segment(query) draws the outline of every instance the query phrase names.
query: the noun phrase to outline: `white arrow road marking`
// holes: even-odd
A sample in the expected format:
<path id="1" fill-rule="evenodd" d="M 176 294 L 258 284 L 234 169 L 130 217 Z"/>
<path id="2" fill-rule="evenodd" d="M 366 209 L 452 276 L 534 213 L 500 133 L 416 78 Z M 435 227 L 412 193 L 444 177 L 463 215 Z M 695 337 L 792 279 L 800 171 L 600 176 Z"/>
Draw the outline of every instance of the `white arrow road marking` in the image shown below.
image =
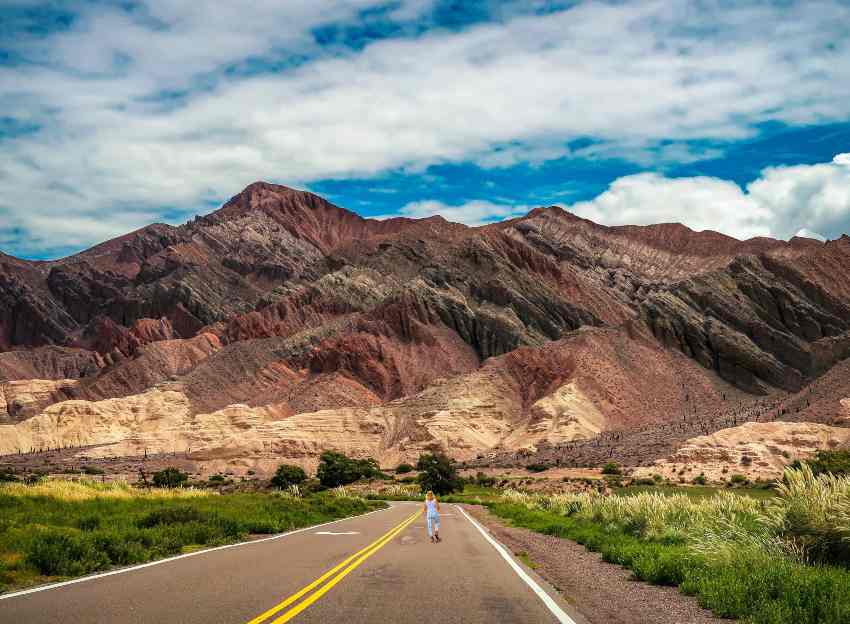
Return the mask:
<path id="1" fill-rule="evenodd" d="M 360 532 L 349 531 L 351 532 L 336 532 L 324 531 L 320 531 L 315 533 L 315 535 L 331 535 L 335 536 L 344 535 L 356 535 Z"/>

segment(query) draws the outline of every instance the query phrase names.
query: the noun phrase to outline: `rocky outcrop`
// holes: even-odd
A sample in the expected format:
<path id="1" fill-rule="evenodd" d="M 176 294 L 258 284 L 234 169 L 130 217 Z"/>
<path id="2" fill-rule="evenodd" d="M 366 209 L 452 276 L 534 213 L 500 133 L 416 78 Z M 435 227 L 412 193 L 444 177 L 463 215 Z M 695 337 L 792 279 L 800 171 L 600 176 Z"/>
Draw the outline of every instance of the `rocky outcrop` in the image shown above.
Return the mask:
<path id="1" fill-rule="evenodd" d="M 21 421 L 36 415 L 49 405 L 78 396 L 79 381 L 71 379 L 57 380 L 34 380 L 11 381 L 0 384 L 0 423 L 11 423 Z"/>
<path id="2" fill-rule="evenodd" d="M 781 477 L 784 468 L 795 459 L 804 460 L 811 457 L 818 451 L 850 446 L 850 428 L 836 427 L 812 423 L 794 423 L 777 421 L 768 423 L 749 423 L 736 427 L 721 430 L 709 435 L 690 439 L 670 457 L 658 461 L 652 466 L 635 470 L 636 477 L 659 474 L 675 482 L 690 481 L 700 473 L 713 482 L 728 480 L 735 473 L 753 480 L 761 479 L 770 480 Z"/>

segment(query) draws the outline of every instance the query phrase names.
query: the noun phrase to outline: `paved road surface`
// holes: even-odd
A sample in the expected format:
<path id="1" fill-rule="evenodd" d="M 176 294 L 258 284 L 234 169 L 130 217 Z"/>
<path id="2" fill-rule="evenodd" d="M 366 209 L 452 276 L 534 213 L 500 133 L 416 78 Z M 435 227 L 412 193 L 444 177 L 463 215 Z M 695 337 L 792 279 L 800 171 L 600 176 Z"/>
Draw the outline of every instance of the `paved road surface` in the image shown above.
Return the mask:
<path id="1" fill-rule="evenodd" d="M 0 598 L 0 624 L 88 624 L 111 623 L 259 624 L 308 623 L 392 623 L 429 624 L 524 623 L 581 622 L 554 592 L 542 590 L 546 584 L 514 563 L 513 567 L 457 505 L 443 505 L 442 526 L 443 543 L 430 544 L 419 504 L 396 504 L 386 510 L 277 538 L 213 551 L 36 592 Z"/>

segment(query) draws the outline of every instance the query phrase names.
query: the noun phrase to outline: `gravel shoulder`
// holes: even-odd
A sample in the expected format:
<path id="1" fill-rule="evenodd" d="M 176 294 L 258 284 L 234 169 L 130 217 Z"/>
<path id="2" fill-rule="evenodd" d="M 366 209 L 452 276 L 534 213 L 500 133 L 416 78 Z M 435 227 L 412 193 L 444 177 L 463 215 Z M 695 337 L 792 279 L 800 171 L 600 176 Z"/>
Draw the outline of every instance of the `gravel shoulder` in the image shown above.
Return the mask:
<path id="1" fill-rule="evenodd" d="M 593 553 L 571 540 L 540 534 L 527 529 L 508 526 L 484 507 L 467 505 L 466 510 L 491 532 L 495 538 L 516 554 L 525 553 L 537 573 L 558 590 L 566 601 L 582 615 L 589 624 L 682 624 L 727 623 L 731 620 L 718 618 L 699 606 L 695 598 L 683 595 L 675 587 L 660 587 L 634 580 L 630 571 L 622 567 L 604 562 L 598 553 Z"/>

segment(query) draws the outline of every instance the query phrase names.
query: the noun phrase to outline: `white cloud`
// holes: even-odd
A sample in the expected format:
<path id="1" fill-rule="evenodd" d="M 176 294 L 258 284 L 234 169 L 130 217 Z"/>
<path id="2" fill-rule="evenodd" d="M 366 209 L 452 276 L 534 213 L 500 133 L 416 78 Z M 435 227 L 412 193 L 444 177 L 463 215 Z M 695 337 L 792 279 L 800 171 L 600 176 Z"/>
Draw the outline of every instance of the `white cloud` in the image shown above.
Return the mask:
<path id="1" fill-rule="evenodd" d="M 0 209 L 7 227 L 18 228 L 34 243 L 34 216 L 58 220 L 68 215 L 96 219 L 121 234 L 129 212 L 146 215 L 157 210 L 191 213 L 259 178 L 299 185 L 327 177 L 366 176 L 397 168 L 420 170 L 429 164 L 473 159 L 490 168 L 566 155 L 567 140 L 591 136 L 598 142 L 584 154 L 625 155 L 645 164 L 655 159 L 700 157 L 680 145 L 691 139 L 733 140 L 751 135 L 754 124 L 771 119 L 801 125 L 850 117 L 850 41 L 843 26 L 850 22 L 850 8 L 838 0 L 813 0 L 791 6 L 650 2 L 610 4 L 590 2 L 551 15 L 518 17 L 453 33 L 438 30 L 413 39 L 384 40 L 359 51 L 318 58 L 295 68 L 249 76 L 221 71 L 275 55 L 320 55 L 310 30 L 326 22 L 353 20 L 362 7 L 380 4 L 377 0 L 257 1 L 246 11 L 236 3 L 218 3 L 215 9 L 176 0 L 146 0 L 143 10 L 131 14 L 97 5 L 65 33 L 21 42 L 18 52 L 34 62 L 0 69 L 0 103 L 6 115 L 42 126 L 39 131 L 4 141 L 0 157 Z M 396 9 L 406 17 L 428 10 L 428 0 L 408 0 Z M 92 244 L 101 238 L 104 230 L 69 229 L 69 237 Z M 757 214 L 741 226 L 734 216 L 730 226 L 748 233 L 760 227 Z M 165 90 L 179 95 L 165 104 L 155 98 Z"/>
<path id="2" fill-rule="evenodd" d="M 846 166 L 850 166 L 850 153 L 842 153 L 836 155 L 833 159 L 833 163 L 839 165 Z"/>
<path id="3" fill-rule="evenodd" d="M 383 215 L 378 218 L 387 218 L 399 216 L 415 218 L 425 218 L 438 215 L 449 221 L 466 224 L 472 226 L 478 226 L 493 222 L 524 215 L 532 208 L 525 205 L 496 204 L 488 201 L 472 200 L 460 205 L 449 205 L 436 200 L 424 200 L 409 203 L 402 207 L 397 214 Z"/>
<path id="4" fill-rule="evenodd" d="M 651 172 L 622 177 L 614 181 L 607 190 L 592 200 L 573 204 L 569 209 L 581 216 L 607 225 L 637 224 L 641 225 L 664 222 L 680 222 L 695 230 L 714 230 L 742 239 L 759 236 L 787 239 L 805 228 L 809 237 L 817 238 L 816 232 L 850 232 L 850 168 L 831 163 L 768 168 L 744 189 L 729 181 L 708 177 L 668 178 Z"/>
<path id="5" fill-rule="evenodd" d="M 802 228 L 795 233 L 794 237 L 809 238 L 817 240 L 821 242 L 826 242 L 827 238 L 818 232 L 814 232 L 805 228 Z"/>
<path id="6" fill-rule="evenodd" d="M 619 178 L 612 183 L 607 190 L 592 200 L 571 205 L 570 210 L 583 217 L 607 225 L 635 224 L 642 225 L 670 222 L 681 222 L 695 230 L 715 230 L 742 238 L 770 235 L 769 224 L 770 213 L 751 199 L 734 183 L 710 177 L 676 178 L 672 179 L 653 173 L 644 173 Z"/>

